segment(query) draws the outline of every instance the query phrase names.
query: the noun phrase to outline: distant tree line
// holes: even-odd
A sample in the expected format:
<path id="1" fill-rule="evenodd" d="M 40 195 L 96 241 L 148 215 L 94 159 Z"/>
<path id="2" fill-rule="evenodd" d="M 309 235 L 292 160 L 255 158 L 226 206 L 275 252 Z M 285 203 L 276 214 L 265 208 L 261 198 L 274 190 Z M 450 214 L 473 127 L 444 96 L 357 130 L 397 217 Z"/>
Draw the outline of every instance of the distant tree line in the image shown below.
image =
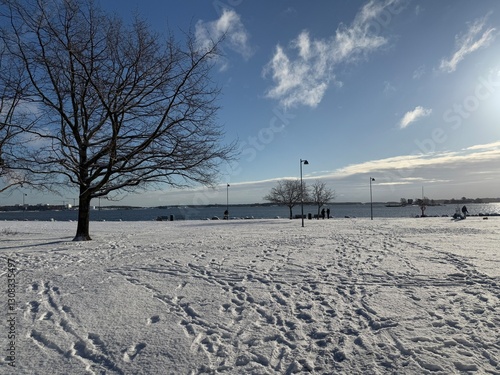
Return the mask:
<path id="1" fill-rule="evenodd" d="M 480 198 L 475 198 L 475 199 L 463 197 L 461 199 L 457 199 L 453 198 L 449 200 L 443 200 L 443 203 L 446 204 L 452 204 L 471 203 L 487 203 L 488 201 L 492 202 L 491 201 L 490 199 Z"/>
<path id="2" fill-rule="evenodd" d="M 450 199 L 430 199 L 424 196 L 423 200 L 425 200 L 428 205 L 449 204 L 455 204 L 478 203 L 483 203 L 500 202 L 500 198 L 469 198 L 463 197 L 459 199 L 452 198 Z M 416 203 L 420 198 L 411 199 L 401 198 L 400 203 L 402 206 L 416 204 Z"/>
<path id="3" fill-rule="evenodd" d="M 0 206 L 0 211 L 5 212 L 13 212 L 22 210 L 27 211 L 48 211 L 61 210 L 65 210 L 69 209 L 67 205 L 61 205 L 26 205 L 24 206 L 20 205 Z"/>

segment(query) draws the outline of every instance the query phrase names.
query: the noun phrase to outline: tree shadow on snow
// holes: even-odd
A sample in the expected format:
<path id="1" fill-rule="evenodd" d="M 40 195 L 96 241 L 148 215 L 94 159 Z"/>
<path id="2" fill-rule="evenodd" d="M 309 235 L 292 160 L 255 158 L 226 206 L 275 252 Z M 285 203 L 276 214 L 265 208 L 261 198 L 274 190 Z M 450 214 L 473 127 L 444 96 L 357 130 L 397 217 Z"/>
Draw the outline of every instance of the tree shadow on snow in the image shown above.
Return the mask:
<path id="1" fill-rule="evenodd" d="M 70 242 L 72 242 L 73 237 L 65 237 L 63 238 L 58 238 L 58 240 L 53 241 L 36 243 L 20 245 L 12 246 L 4 246 L 0 245 L 0 249 L 0 251 L 5 250 L 21 249 L 26 248 L 45 246 L 58 245 Z M 54 249 L 51 251 L 57 251 L 64 250 L 66 249 Z M 3 242 L 5 241 L 0 241 L 0 244 Z M 11 241 L 15 241 L 13 240 L 8 240 Z"/>

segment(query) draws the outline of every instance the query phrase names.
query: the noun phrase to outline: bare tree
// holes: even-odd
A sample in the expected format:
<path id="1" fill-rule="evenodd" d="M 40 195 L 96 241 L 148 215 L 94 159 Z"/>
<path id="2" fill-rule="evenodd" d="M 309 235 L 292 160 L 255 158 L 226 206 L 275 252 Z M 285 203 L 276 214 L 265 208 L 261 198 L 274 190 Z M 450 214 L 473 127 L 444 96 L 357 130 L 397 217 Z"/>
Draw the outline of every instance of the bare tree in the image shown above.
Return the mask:
<path id="1" fill-rule="evenodd" d="M 10 52 L 23 66 L 29 79 L 29 86 L 23 95 L 36 104 L 40 120 L 37 126 L 29 130 L 30 142 L 25 143 L 26 151 L 19 155 L 16 168 L 45 177 L 52 185 L 76 187 L 79 191 L 78 222 L 75 240 L 90 240 L 89 227 L 91 199 L 121 192 L 156 187 L 159 183 L 181 188 L 196 183 L 212 186 L 215 182 L 221 162 L 232 160 L 236 146 L 222 144 L 223 130 L 216 123 L 218 89 L 211 80 L 210 76 L 217 50 L 217 42 L 208 49 L 199 49 L 191 32 L 182 37 L 187 41 L 181 46 L 171 34 L 164 37 L 152 32 L 147 24 L 136 17 L 130 27 L 118 19 L 102 12 L 91 0 L 77 0 L 27 1 L 3 0 L 0 13 L 5 25 L 0 37 Z"/>
<path id="2" fill-rule="evenodd" d="M 326 183 L 318 180 L 317 179 L 311 187 L 311 198 L 313 203 L 318 207 L 318 211 L 317 216 L 319 220 L 319 218 L 321 207 L 330 202 L 335 198 L 335 192 L 327 187 Z"/>
<path id="3" fill-rule="evenodd" d="M 23 130 L 31 128 L 34 123 L 33 119 L 26 107 L 28 103 L 22 101 L 22 97 L 26 84 L 26 78 L 22 66 L 16 65 L 14 59 L 12 59 L 6 45 L 2 43 L 0 46 L 0 177 L 1 181 L 0 188 L 0 192 L 4 192 L 9 189 L 29 184 L 26 174 L 16 171 L 12 169 L 15 151 L 23 141 Z M 22 127 L 14 124 L 23 124 Z"/>
<path id="4" fill-rule="evenodd" d="M 264 199 L 275 204 L 287 206 L 289 209 L 290 219 L 294 218 L 293 217 L 292 210 L 294 206 L 301 202 L 302 198 L 301 189 L 301 184 L 300 180 L 279 180 L 276 186 L 272 188 L 270 193 L 264 197 Z M 303 200 L 306 201 L 308 200 L 308 189 L 305 183 L 303 183 Z"/>

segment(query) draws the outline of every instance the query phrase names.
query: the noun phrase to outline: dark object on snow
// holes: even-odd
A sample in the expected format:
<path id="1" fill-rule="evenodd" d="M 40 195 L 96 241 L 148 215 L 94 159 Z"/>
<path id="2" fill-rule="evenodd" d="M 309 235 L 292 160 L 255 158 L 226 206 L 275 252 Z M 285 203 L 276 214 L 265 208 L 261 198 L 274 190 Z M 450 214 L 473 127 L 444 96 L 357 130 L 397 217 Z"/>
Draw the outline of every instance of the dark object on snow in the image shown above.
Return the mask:
<path id="1" fill-rule="evenodd" d="M 464 205 L 461 210 L 463 215 L 463 219 L 465 219 L 468 213 L 468 211 L 465 205 Z"/>

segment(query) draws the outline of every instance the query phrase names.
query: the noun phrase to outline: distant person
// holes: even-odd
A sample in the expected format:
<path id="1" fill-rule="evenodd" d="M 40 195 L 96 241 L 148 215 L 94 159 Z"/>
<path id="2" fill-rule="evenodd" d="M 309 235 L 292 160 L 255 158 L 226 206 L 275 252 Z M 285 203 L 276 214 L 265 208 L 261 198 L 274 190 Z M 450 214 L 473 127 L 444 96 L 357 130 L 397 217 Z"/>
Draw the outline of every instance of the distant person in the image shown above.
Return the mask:
<path id="1" fill-rule="evenodd" d="M 464 219 L 465 219 L 468 213 L 468 211 L 465 205 L 464 205 L 461 210 L 463 215 L 462 215 Z"/>
<path id="2" fill-rule="evenodd" d="M 330 216 L 330 209 L 328 208 L 326 212 L 327 212 L 327 217 L 329 220 Z"/>
<path id="3" fill-rule="evenodd" d="M 321 212 L 322 219 L 325 219 L 325 209 L 323 208 Z"/>
<path id="4" fill-rule="evenodd" d="M 224 218 L 222 219 L 227 220 L 229 219 L 228 215 L 229 215 L 227 208 L 224 212 Z"/>

